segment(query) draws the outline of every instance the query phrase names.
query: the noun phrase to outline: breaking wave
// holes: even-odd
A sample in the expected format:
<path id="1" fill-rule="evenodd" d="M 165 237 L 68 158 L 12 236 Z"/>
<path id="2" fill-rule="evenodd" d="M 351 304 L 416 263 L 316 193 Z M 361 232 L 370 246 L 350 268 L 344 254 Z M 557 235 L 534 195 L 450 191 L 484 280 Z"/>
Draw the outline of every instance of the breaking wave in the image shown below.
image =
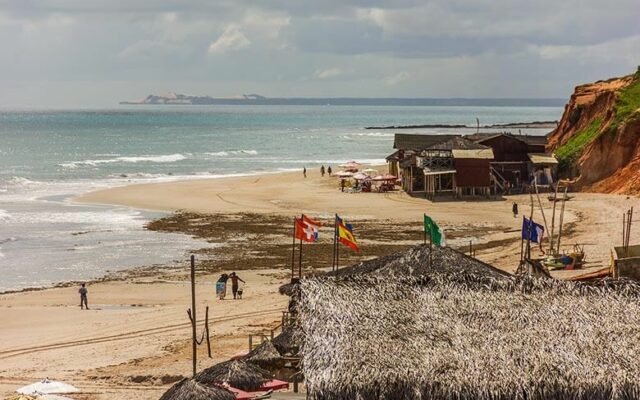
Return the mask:
<path id="1" fill-rule="evenodd" d="M 96 166 L 101 164 L 122 163 L 154 162 L 157 163 L 168 163 L 180 161 L 186 159 L 186 156 L 179 154 L 145 156 L 127 156 L 105 159 L 75 161 L 67 163 L 62 163 L 57 165 L 66 168 L 76 168 L 80 166 Z"/>
<path id="2" fill-rule="evenodd" d="M 259 151 L 253 150 L 232 150 L 228 151 L 210 152 L 205 153 L 205 154 L 218 157 L 225 157 L 231 155 L 257 155 Z"/>

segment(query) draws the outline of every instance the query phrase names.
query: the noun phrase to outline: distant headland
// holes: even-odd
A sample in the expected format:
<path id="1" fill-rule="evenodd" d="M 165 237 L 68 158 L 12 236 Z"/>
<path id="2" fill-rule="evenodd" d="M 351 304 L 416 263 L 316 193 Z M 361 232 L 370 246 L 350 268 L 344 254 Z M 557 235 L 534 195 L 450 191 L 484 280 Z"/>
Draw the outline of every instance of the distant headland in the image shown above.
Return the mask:
<path id="1" fill-rule="evenodd" d="M 133 101 L 123 101 L 119 104 L 128 105 L 294 105 L 341 106 L 490 106 L 513 107 L 564 107 L 564 100 L 551 98 L 545 99 L 531 99 L 519 98 L 515 99 L 505 98 L 362 98 L 348 97 L 314 98 L 297 97 L 285 98 L 270 98 L 257 94 L 246 94 L 230 97 L 195 96 L 175 93 L 170 93 L 163 95 L 157 95 L 151 94 L 142 99 Z"/>

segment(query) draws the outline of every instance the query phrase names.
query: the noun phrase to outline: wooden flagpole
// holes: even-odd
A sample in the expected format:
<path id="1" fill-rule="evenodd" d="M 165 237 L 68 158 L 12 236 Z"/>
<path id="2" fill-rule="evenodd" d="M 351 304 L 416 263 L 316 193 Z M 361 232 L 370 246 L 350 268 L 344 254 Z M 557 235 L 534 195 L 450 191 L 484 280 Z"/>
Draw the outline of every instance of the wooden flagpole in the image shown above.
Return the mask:
<path id="1" fill-rule="evenodd" d="M 302 278 L 302 247 L 303 241 L 301 237 L 300 239 L 299 258 L 299 278 Z M 304 214 L 301 215 L 301 220 L 303 223 L 304 225 Z"/>
<path id="2" fill-rule="evenodd" d="M 291 271 L 291 279 L 295 278 L 294 277 L 295 265 L 295 244 L 296 234 L 295 236 L 296 228 L 296 217 L 294 217 L 293 225 L 292 240 L 293 240 L 292 247 Z"/>
<path id="3" fill-rule="evenodd" d="M 534 211 L 534 203 L 533 196 L 531 190 L 529 190 L 531 204 L 531 208 L 529 221 L 528 228 L 527 240 L 526 251 L 526 258 L 530 260 L 531 258 L 531 245 L 530 247 L 531 239 L 531 234 L 533 222 L 532 220 Z"/>
<path id="4" fill-rule="evenodd" d="M 338 237 L 339 237 L 337 221 L 337 213 L 336 216 L 336 221 L 335 240 L 336 244 L 335 249 L 336 254 L 335 265 L 335 271 L 338 271 L 339 267 L 339 242 Z"/>
<path id="5" fill-rule="evenodd" d="M 336 241 L 337 231 L 337 218 L 334 217 L 334 231 L 333 240 L 332 259 L 332 271 L 335 271 L 336 263 L 336 247 L 337 239 Z"/>
<path id="6" fill-rule="evenodd" d="M 426 224 L 425 226 L 424 222 L 426 218 L 426 214 L 427 213 L 423 214 L 423 233 L 424 235 L 423 240 L 423 244 L 426 245 L 427 235 L 426 228 Z"/>

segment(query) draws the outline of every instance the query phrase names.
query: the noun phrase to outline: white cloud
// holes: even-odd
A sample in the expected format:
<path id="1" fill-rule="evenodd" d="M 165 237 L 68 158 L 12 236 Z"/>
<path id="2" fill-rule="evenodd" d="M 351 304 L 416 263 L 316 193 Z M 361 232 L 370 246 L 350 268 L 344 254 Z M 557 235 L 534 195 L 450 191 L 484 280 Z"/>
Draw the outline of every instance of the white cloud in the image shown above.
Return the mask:
<path id="1" fill-rule="evenodd" d="M 247 38 L 238 25 L 232 24 L 234 25 L 229 25 L 218 39 L 211 43 L 208 49 L 209 53 L 224 53 L 230 50 L 239 50 L 248 47 L 252 42 Z"/>
<path id="2" fill-rule="evenodd" d="M 399 72 L 399 73 L 385 77 L 384 80 L 387 85 L 395 85 L 408 80 L 410 79 L 410 74 L 405 71 L 404 71 Z"/>
<path id="3" fill-rule="evenodd" d="M 316 70 L 314 74 L 314 76 L 318 79 L 329 79 L 343 74 L 342 70 L 338 68 L 327 68 L 329 69 Z"/>

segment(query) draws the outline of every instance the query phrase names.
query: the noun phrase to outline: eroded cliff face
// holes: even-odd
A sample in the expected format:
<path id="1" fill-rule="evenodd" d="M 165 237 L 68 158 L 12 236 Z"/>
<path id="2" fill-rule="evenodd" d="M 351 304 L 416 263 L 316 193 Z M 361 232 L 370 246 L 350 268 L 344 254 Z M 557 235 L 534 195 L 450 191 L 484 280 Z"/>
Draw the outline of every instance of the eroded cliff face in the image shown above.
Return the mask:
<path id="1" fill-rule="evenodd" d="M 636 74 L 594 83 L 578 86 L 565 107 L 565 111 L 559 125 L 549 136 L 549 150 L 554 152 L 560 161 L 560 172 L 562 177 L 577 178 L 576 185 L 579 190 L 612 193 L 622 193 L 640 195 L 640 69 Z"/>

